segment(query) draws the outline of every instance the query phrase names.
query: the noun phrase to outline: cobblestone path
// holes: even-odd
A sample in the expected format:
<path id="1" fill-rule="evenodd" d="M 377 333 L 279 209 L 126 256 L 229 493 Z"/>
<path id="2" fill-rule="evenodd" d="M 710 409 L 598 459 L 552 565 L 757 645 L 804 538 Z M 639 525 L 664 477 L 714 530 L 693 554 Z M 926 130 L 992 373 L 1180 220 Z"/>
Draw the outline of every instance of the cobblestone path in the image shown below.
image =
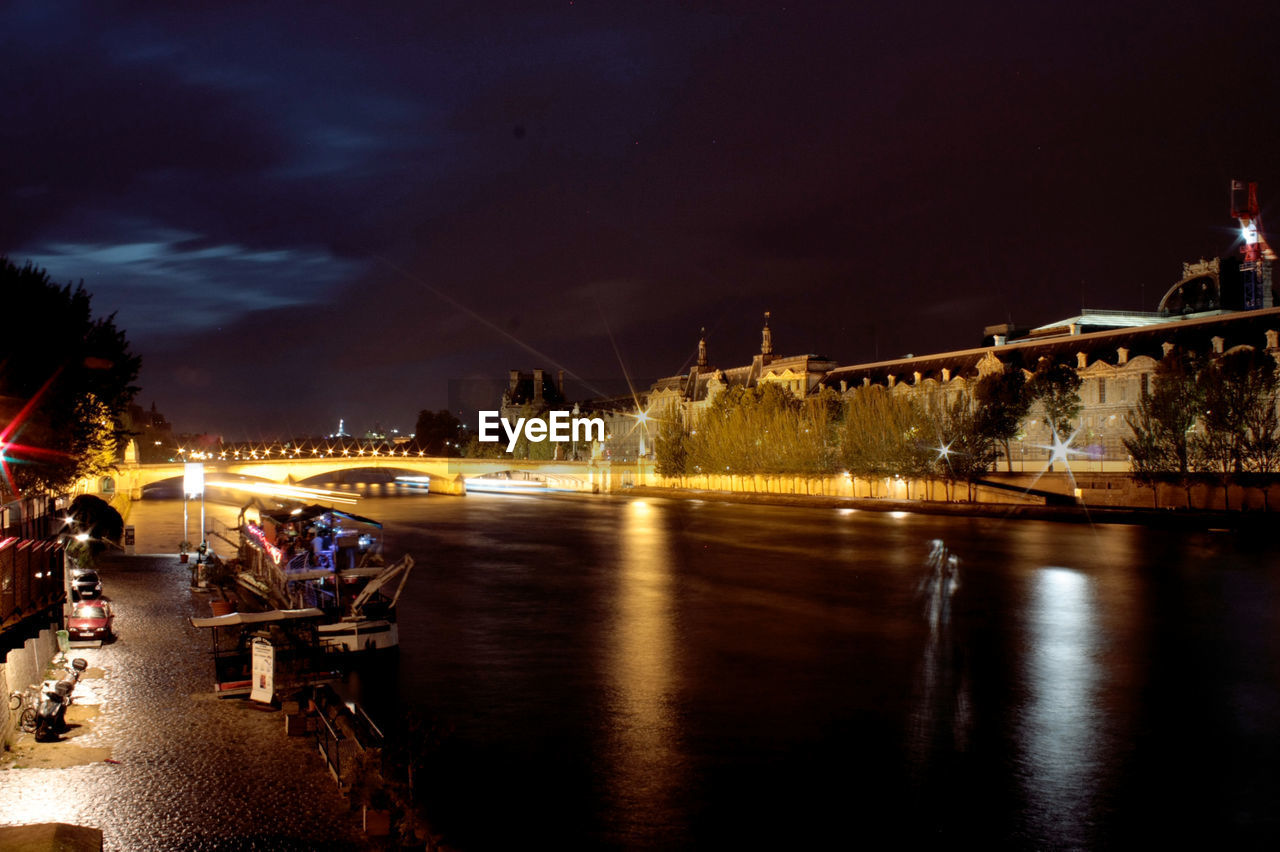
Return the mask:
<path id="1" fill-rule="evenodd" d="M 209 614 L 208 596 L 189 591 L 187 570 L 172 557 L 118 557 L 101 565 L 104 590 L 116 613 L 117 640 L 106 646 L 72 651 L 104 674 L 83 684 L 102 704 L 62 743 L 37 745 L 34 750 L 60 748 L 110 748 L 109 760 L 62 768 L 10 768 L 0 772 L 0 824 L 64 822 L 101 828 L 107 850 L 271 850 L 364 848 L 355 818 L 326 771 L 311 738 L 286 738 L 282 715 L 236 699 L 218 700 L 212 696 L 213 669 L 207 632 L 191 627 L 188 616 Z"/>

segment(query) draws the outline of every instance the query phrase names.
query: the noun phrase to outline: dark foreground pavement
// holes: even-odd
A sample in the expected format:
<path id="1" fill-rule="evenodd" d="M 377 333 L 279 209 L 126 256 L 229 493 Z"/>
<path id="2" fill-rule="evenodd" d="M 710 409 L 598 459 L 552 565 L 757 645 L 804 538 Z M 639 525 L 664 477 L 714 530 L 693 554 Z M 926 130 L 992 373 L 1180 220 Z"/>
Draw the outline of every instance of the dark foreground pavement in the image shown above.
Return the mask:
<path id="1" fill-rule="evenodd" d="M 101 828 L 107 850 L 252 849 L 256 850 L 355 849 L 363 847 L 356 820 L 325 769 L 311 738 L 286 738 L 282 715 L 239 700 L 218 700 L 211 695 L 213 672 L 207 632 L 191 627 L 188 616 L 209 614 L 208 596 L 190 592 L 186 567 L 169 557 L 116 557 L 101 565 L 104 590 L 116 612 L 117 640 L 100 648 L 76 649 L 91 666 L 83 687 L 89 704 L 76 708 L 72 729 L 58 744 L 32 744 L 27 734 L 0 763 L 0 825 L 60 822 Z"/>

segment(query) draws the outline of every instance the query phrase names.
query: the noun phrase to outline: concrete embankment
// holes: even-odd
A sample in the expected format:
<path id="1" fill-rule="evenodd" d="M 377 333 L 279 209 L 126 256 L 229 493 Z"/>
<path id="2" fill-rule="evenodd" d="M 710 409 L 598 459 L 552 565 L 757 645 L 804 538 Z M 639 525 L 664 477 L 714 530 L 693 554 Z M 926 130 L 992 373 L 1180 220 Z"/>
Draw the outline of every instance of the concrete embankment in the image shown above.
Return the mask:
<path id="1" fill-rule="evenodd" d="M 290 849 L 355 849 L 367 847 L 347 800 L 339 793 L 309 737 L 286 737 L 281 712 L 238 700 L 218 700 L 211 692 L 214 677 L 207 632 L 191 627 L 189 616 L 209 614 L 208 595 L 190 591 L 188 569 L 173 557 L 104 557 L 100 569 L 106 595 L 115 612 L 116 642 L 72 652 L 87 659 L 92 675 L 77 688 L 91 713 L 69 718 L 72 728 L 55 743 L 32 743 L 24 733 L 0 765 L 0 825 L 63 823 L 101 828 L 106 850 L 219 848 Z"/>
<path id="2" fill-rule="evenodd" d="M 888 512 L 898 511 L 919 514 L 1035 520 L 1075 523 L 1131 524 L 1184 529 L 1265 529 L 1273 524 L 1273 515 L 1256 512 L 1220 512 L 1195 510 L 1068 506 L 1044 506 L 1020 504 L 978 503 L 782 494 L 768 494 L 638 486 L 623 492 L 632 496 L 661 497 L 676 499 L 697 499 L 750 504 L 818 508 L 848 508 L 867 511 Z"/>

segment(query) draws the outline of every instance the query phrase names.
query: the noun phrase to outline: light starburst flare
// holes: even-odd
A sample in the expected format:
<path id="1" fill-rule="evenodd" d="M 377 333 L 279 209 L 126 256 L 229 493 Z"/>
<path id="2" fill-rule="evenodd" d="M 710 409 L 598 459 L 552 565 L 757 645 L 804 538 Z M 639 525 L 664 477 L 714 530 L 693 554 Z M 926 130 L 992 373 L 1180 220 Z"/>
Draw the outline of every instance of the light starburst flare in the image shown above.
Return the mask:
<path id="1" fill-rule="evenodd" d="M 1079 455 L 1080 451 L 1073 449 L 1072 444 L 1079 433 L 1079 429 L 1073 432 L 1064 441 L 1056 430 L 1053 430 L 1052 445 L 1042 447 L 1050 451 L 1049 465 L 1059 461 L 1066 463 L 1072 454 Z"/>

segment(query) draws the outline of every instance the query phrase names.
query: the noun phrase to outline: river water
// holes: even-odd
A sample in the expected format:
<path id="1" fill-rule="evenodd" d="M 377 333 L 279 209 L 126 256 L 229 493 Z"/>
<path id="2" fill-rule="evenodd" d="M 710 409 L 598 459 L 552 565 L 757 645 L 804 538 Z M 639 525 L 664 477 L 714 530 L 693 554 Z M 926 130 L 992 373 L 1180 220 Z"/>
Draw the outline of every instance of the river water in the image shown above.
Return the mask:
<path id="1" fill-rule="evenodd" d="M 458 849 L 506 849 L 533 844 L 565 848 L 815 848 L 960 842 L 1018 848 L 1124 848 L 1167 841 L 1234 846 L 1274 845 L 1280 837 L 1280 581 L 1273 542 L 1222 532 L 1172 532 L 1117 525 L 1081 525 L 638 498 L 539 495 L 399 496 L 379 487 L 354 510 L 384 522 L 386 553 L 411 552 L 418 563 L 400 604 L 400 666 L 366 687 L 376 713 L 393 720 L 409 710 L 436 726 L 427 786 L 433 827 Z M 172 549 L 182 525 L 177 501 L 142 501 L 133 510 L 140 551 Z M 210 514 L 234 519 L 234 509 L 211 505 Z"/>

